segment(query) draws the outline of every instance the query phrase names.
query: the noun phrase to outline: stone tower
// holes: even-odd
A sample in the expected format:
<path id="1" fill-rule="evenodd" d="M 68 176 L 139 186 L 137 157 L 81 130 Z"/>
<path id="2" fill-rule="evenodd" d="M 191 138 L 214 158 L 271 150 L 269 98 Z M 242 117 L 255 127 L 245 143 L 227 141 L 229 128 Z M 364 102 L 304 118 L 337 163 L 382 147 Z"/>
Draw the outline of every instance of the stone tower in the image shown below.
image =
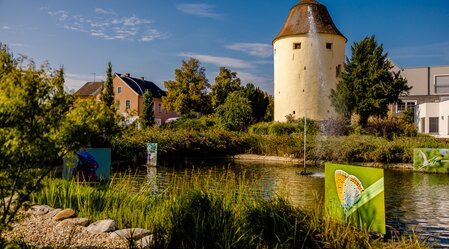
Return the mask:
<path id="1" fill-rule="evenodd" d="M 319 121 L 326 120 L 335 116 L 335 112 L 330 103 L 329 97 L 331 89 L 335 89 L 338 79 L 338 75 L 343 68 L 345 59 L 345 47 L 346 39 L 337 28 L 325 6 L 314 0 L 302 0 L 290 10 L 290 13 L 281 30 L 273 41 L 274 53 L 274 120 L 282 122 L 286 121 L 286 116 L 290 114 L 297 119 L 304 117 Z"/>

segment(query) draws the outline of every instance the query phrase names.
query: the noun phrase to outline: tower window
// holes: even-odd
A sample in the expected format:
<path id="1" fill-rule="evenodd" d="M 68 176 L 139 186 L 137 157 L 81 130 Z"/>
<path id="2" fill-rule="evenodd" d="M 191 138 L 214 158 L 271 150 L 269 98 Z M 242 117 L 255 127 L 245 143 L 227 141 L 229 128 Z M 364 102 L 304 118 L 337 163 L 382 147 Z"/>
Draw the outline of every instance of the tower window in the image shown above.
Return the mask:
<path id="1" fill-rule="evenodd" d="M 293 45 L 293 49 L 296 50 L 297 49 L 301 49 L 301 43 L 294 43 Z"/>
<path id="2" fill-rule="evenodd" d="M 341 65 L 339 64 L 336 68 L 336 77 L 338 78 L 341 72 Z"/>
<path id="3" fill-rule="evenodd" d="M 328 49 L 332 49 L 332 43 L 326 43 L 326 48 Z"/>

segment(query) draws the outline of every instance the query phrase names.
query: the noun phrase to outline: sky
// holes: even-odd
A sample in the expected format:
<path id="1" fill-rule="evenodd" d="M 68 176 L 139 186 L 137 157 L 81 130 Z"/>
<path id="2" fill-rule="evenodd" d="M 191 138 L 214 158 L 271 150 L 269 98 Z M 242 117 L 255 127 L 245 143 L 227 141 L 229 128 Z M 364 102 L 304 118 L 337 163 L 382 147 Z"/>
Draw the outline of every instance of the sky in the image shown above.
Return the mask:
<path id="1" fill-rule="evenodd" d="M 269 93 L 273 94 L 273 65 L 272 42 L 282 27 L 290 10 L 299 0 L 228 0 L 224 1 L 198 0 L 185 1 L 173 0 L 0 0 L 0 42 L 7 44 L 15 56 L 26 55 L 40 65 L 47 60 L 53 68 L 65 67 L 66 90 L 77 90 L 87 81 L 104 81 L 108 62 L 112 62 L 113 72 L 128 73 L 135 77 L 144 77 L 164 89 L 164 81 L 174 79 L 174 70 L 180 67 L 182 60 L 196 57 L 206 69 L 207 78 L 212 85 L 221 65 L 236 72 L 244 84 L 251 82 Z M 375 35 L 377 42 L 382 44 L 390 59 L 401 68 L 428 66 L 449 65 L 449 0 L 382 0 L 372 1 L 350 0 L 317 0 L 327 7 L 337 27 L 348 40 L 346 47 L 346 56 L 351 57 L 351 45 L 368 36 Z"/>

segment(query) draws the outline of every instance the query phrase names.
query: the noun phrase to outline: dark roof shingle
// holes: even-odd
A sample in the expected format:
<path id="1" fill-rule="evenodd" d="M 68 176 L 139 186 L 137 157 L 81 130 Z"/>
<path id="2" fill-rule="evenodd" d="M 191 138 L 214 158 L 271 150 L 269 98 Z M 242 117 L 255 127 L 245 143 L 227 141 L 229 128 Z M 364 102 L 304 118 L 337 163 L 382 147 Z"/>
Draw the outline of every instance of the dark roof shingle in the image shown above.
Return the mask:
<path id="1" fill-rule="evenodd" d="M 150 81 L 145 80 L 141 78 L 137 78 L 131 77 L 126 74 L 122 74 L 116 73 L 117 76 L 121 78 L 123 82 L 124 82 L 130 87 L 137 93 L 142 96 L 146 90 L 150 90 L 152 94 L 153 97 L 158 98 L 162 98 L 162 96 L 166 96 L 166 95 L 165 91 L 161 90 L 156 84 Z"/>

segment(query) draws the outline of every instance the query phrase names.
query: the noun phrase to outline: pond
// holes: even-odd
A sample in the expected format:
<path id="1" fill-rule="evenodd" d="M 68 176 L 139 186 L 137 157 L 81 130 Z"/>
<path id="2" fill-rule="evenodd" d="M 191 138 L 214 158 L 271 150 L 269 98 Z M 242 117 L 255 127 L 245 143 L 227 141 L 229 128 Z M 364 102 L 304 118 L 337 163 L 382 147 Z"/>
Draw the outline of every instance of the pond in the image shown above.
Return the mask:
<path id="1" fill-rule="evenodd" d="M 418 235 L 426 237 L 435 242 L 441 247 L 449 247 L 449 175 L 443 174 L 436 174 L 416 173 L 405 170 L 385 170 L 384 174 L 385 182 L 385 202 L 387 230 L 392 231 L 415 231 Z M 163 162 L 157 168 L 153 168 L 148 172 L 158 179 L 159 185 L 163 188 L 164 182 L 169 182 L 170 178 L 176 176 L 203 175 L 214 178 L 222 176 L 226 171 L 230 171 L 238 175 L 242 175 L 246 178 L 259 183 L 263 185 L 262 191 L 258 190 L 253 194 L 264 197 L 277 193 L 287 193 L 294 204 L 306 207 L 318 200 L 324 205 L 324 168 L 313 168 L 307 169 L 315 173 L 311 176 L 303 176 L 298 173 L 302 170 L 302 166 L 283 163 L 270 162 L 234 161 L 225 159 L 203 160 L 190 160 Z M 141 182 L 148 178 L 146 169 L 136 178 L 137 182 Z"/>

